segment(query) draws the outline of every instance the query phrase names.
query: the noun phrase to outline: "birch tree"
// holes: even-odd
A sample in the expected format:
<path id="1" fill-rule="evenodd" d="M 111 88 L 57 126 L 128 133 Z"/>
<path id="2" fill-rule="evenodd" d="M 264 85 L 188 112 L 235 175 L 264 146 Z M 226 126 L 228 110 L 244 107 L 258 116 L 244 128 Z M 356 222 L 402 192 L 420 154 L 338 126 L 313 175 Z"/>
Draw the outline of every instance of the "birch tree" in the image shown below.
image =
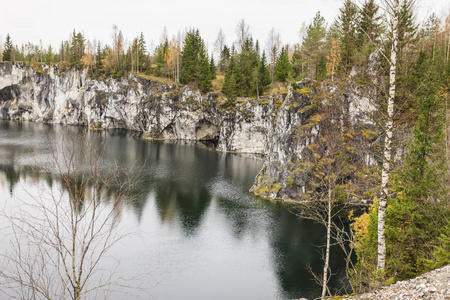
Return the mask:
<path id="1" fill-rule="evenodd" d="M 400 7 L 399 0 L 385 0 L 386 7 L 392 19 L 392 30 L 391 51 L 389 59 L 389 90 L 387 102 L 387 117 L 385 127 L 385 136 L 384 143 L 381 182 L 381 193 L 379 202 L 378 219 L 378 226 L 377 230 L 378 234 L 378 243 L 377 270 L 384 270 L 386 262 L 385 218 L 386 209 L 389 192 L 389 187 L 391 172 L 391 161 L 392 143 L 394 132 L 394 111 L 396 87 L 397 54 L 398 50 L 398 44 L 399 40 L 398 35 L 399 13 Z"/>
<path id="2" fill-rule="evenodd" d="M 330 254 L 332 242 L 341 231 L 334 221 L 336 216 L 346 205 L 351 198 L 358 198 L 362 193 L 363 189 L 358 188 L 368 172 L 363 163 L 362 151 L 357 149 L 367 143 L 361 132 L 361 128 L 352 125 L 346 112 L 349 104 L 343 92 L 343 83 L 331 83 L 327 82 L 322 93 L 316 96 L 320 103 L 316 113 L 311 116 L 308 123 L 299 128 L 300 135 L 312 141 L 303 153 L 301 161 L 295 162 L 296 166 L 291 174 L 303 177 L 306 184 L 305 191 L 302 195 L 303 202 L 295 204 L 297 214 L 301 217 L 310 219 L 326 227 L 326 239 L 323 256 L 324 262 L 322 276 L 315 276 L 322 287 L 321 300 L 331 294 L 328 284 L 332 274 L 330 268 Z"/>
<path id="3" fill-rule="evenodd" d="M 53 154 L 53 161 L 45 165 L 42 172 L 36 173 L 37 185 L 27 191 L 28 196 L 26 200 L 17 198 L 19 207 L 1 215 L 9 220 L 11 227 L 10 240 L 11 250 L 0 255 L 3 260 L 0 275 L 1 281 L 0 292 L 9 298 L 22 299 L 72 299 L 77 300 L 91 296 L 103 298 L 102 291 L 108 293 L 115 288 L 123 292 L 130 292 L 125 286 L 115 279 L 114 273 L 117 266 L 110 269 L 101 264 L 107 259 L 111 248 L 124 237 L 126 232 L 117 228 L 123 202 L 135 198 L 133 188 L 138 181 L 137 177 L 129 176 L 127 171 L 117 165 L 110 166 L 108 172 L 101 155 L 101 145 L 96 144 L 92 138 L 86 135 L 72 137 L 65 132 L 55 144 L 61 146 Z"/>
<path id="4" fill-rule="evenodd" d="M 270 77 L 272 81 L 274 80 L 274 76 L 277 59 L 281 50 L 282 45 L 281 44 L 281 37 L 279 33 L 275 32 L 274 28 L 272 28 L 269 33 L 266 43 L 266 48 L 268 55 Z"/>
<path id="5" fill-rule="evenodd" d="M 235 31 L 237 36 L 237 40 L 235 44 L 236 49 L 239 54 L 242 50 L 242 47 L 244 44 L 250 37 L 251 36 L 250 31 L 249 25 L 247 25 L 244 19 L 241 19 L 238 23 L 238 24 Z"/>
<path id="6" fill-rule="evenodd" d="M 219 61 L 221 60 L 222 52 L 224 48 L 226 45 L 225 35 L 221 27 L 218 34 L 218 35 L 214 43 L 214 52 L 216 55 L 216 60 Z"/>

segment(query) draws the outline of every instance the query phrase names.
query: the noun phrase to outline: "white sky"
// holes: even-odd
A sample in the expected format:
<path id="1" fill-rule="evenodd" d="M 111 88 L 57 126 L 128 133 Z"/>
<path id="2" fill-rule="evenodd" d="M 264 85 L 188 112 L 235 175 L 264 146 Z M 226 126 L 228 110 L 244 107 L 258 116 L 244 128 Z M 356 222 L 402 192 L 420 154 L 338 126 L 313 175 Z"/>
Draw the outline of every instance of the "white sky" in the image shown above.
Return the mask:
<path id="1" fill-rule="evenodd" d="M 29 42 L 37 45 L 41 39 L 44 46 L 52 45 L 57 51 L 62 40 L 67 40 L 74 30 L 83 32 L 86 38 L 91 40 L 95 38 L 103 43 L 111 43 L 112 24 L 116 24 L 123 33 L 126 40 L 130 41 L 143 31 L 149 50 L 152 40 L 155 47 L 159 42 L 163 27 L 166 26 L 169 37 L 188 28 L 198 28 L 211 52 L 220 27 L 224 32 L 228 46 L 236 39 L 235 29 L 240 19 L 245 19 L 254 38 L 259 40 L 261 47 L 265 46 L 267 36 L 272 27 L 281 34 L 282 42 L 286 44 L 298 43 L 300 26 L 304 21 L 308 26 L 319 9 L 329 25 L 334 20 L 343 1 L 339 0 L 317 0 L 313 1 L 297 0 L 225 0 L 221 1 L 211 0 L 168 0 L 162 1 L 143 0 L 0 0 L 0 43 L 4 42 L 9 32 L 14 44 L 20 45 Z M 432 11 L 441 16 L 450 14 L 450 0 L 421 0 L 418 6 L 419 20 L 426 18 Z"/>

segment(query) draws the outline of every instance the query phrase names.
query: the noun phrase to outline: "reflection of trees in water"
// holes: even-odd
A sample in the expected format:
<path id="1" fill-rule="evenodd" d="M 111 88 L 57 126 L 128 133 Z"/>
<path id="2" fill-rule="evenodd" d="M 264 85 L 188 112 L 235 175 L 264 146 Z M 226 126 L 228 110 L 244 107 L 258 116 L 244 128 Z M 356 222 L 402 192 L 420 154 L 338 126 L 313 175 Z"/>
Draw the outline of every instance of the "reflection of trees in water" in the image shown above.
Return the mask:
<path id="1" fill-rule="evenodd" d="M 307 298 L 315 298 L 319 296 L 321 292 L 321 287 L 315 282 L 313 276 L 306 270 L 305 266 L 310 265 L 313 271 L 317 274 L 323 270 L 323 262 L 321 258 L 317 253 L 322 251 L 324 247 L 318 247 L 324 244 L 326 233 L 324 227 L 309 220 L 301 219 L 294 214 L 288 209 L 288 205 L 284 203 L 271 203 L 270 206 L 273 206 L 273 224 L 277 224 L 277 226 L 272 226 L 269 235 L 274 252 L 274 260 L 276 267 L 278 279 L 286 297 L 291 298 L 298 298 L 299 296 Z M 330 260 L 330 266 L 336 272 L 330 281 L 329 285 L 331 289 L 342 287 L 342 280 L 345 275 L 345 270 L 344 257 L 340 247 L 336 245 L 331 253 Z"/>
<path id="2" fill-rule="evenodd" d="M 262 161 L 247 158 L 237 154 L 218 153 L 208 149 L 201 149 L 190 144 L 136 140 L 131 132 L 116 131 L 112 132 L 89 132 L 86 138 L 94 139 L 97 145 L 104 145 L 100 148 L 104 162 L 104 170 L 115 160 L 122 169 L 129 170 L 134 165 L 131 175 L 139 175 L 139 179 L 129 191 L 132 199 L 121 203 L 132 209 L 138 221 L 141 220 L 144 208 L 154 194 L 156 207 L 161 222 L 174 223 L 179 222 L 185 235 L 192 236 L 197 233 L 214 197 L 219 211 L 225 218 L 236 239 L 265 235 L 269 239 L 274 265 L 279 283 L 287 298 L 304 297 L 315 297 L 320 294 L 320 287 L 312 288 L 315 284 L 304 266 L 309 263 L 314 271 L 321 271 L 322 263 L 314 245 L 323 245 L 324 232 L 320 225 L 316 225 L 309 221 L 300 220 L 288 210 L 285 204 L 258 200 L 247 193 L 261 167 Z M 7 182 L 11 192 L 20 180 L 37 180 L 36 170 L 38 170 L 48 186 L 63 186 L 69 193 L 74 187 L 65 187 L 55 173 L 49 172 L 42 174 L 43 170 L 29 165 L 16 163 L 20 156 L 30 156 L 28 145 L 19 146 L 15 145 L 12 149 L 0 146 L 0 171 Z M 34 153 L 44 160 L 49 158 L 42 157 L 42 151 L 50 153 L 56 146 L 62 128 L 34 124 L 21 129 L 16 128 L 12 131 L 24 136 L 30 130 L 35 139 L 51 140 L 40 147 Z M 113 195 L 117 192 L 120 184 L 111 183 L 107 185 L 96 185 L 105 202 L 114 203 Z M 339 251 L 331 251 L 336 254 L 331 259 L 332 269 L 336 270 L 343 265 Z M 75 188 L 86 196 L 92 192 L 93 184 L 88 182 L 84 187 Z M 115 175 L 119 183 L 125 181 L 127 175 L 119 170 Z M 70 135 L 76 136 L 81 129 L 76 127 L 67 128 Z M 2 162 L 1 157 L 7 157 Z M 78 142 L 81 147 L 83 141 Z"/>
<path id="3" fill-rule="evenodd" d="M 183 231 L 187 236 L 194 235 L 201 224 L 204 216 L 211 202 L 211 195 L 205 187 L 199 186 L 190 187 L 189 185 L 180 186 L 179 183 L 168 180 L 158 182 L 156 189 L 156 203 L 159 214 L 162 221 L 167 222 L 174 221 L 175 217 L 179 218 Z"/>

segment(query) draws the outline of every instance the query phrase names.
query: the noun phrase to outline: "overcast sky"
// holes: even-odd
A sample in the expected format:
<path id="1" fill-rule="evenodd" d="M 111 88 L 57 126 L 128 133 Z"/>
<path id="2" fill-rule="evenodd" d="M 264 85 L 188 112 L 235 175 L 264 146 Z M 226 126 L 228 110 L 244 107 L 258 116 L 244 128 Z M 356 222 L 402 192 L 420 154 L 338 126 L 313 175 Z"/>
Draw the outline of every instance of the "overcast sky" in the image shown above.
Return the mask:
<path id="1" fill-rule="evenodd" d="M 271 28 L 280 33 L 283 44 L 293 44 L 299 42 L 299 30 L 303 21 L 308 25 L 319 10 L 329 25 L 334 19 L 343 1 L 333 0 L 230 0 L 215 1 L 195 0 L 167 0 L 163 1 L 145 0 L 2 0 L 0 8 L 0 40 L 3 44 L 8 33 L 15 44 L 19 45 L 29 42 L 39 45 L 40 39 L 45 47 L 51 44 L 54 48 L 59 49 L 60 42 L 68 39 L 74 29 L 83 32 L 86 38 L 90 40 L 96 39 L 104 43 L 111 43 L 112 24 L 116 24 L 123 33 L 126 40 L 130 41 L 143 32 L 149 49 L 152 41 L 155 47 L 159 42 L 162 31 L 166 25 L 169 37 L 188 28 L 198 28 L 211 52 L 220 27 L 224 31 L 228 46 L 236 39 L 235 28 L 240 19 L 244 19 L 249 26 L 252 36 L 260 41 L 261 46 L 265 45 L 266 39 Z M 434 11 L 440 16 L 450 14 L 450 0 L 421 0 L 418 6 L 419 20 L 424 18 Z"/>

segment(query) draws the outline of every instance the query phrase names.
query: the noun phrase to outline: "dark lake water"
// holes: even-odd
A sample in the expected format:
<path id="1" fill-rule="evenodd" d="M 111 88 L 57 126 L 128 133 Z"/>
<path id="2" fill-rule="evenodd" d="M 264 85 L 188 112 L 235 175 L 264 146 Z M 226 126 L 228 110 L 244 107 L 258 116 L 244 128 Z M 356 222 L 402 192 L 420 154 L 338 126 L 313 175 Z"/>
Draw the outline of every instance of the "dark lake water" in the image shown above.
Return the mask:
<path id="1" fill-rule="evenodd" d="M 264 200 L 251 195 L 248 191 L 263 163 L 261 158 L 218 152 L 201 144 L 160 142 L 141 140 L 129 132 L 93 132 L 88 133 L 92 138 L 105 143 L 104 153 L 107 160 L 116 160 L 130 168 L 133 164 L 138 165 L 141 179 L 136 188 L 140 196 L 134 201 L 127 204 L 121 212 L 120 225 L 131 229 L 134 233 L 117 244 L 111 252 L 121 261 L 118 271 L 123 278 L 144 275 L 138 279 L 140 287 L 130 298 L 137 296 L 143 299 L 291 299 L 303 297 L 311 299 L 320 296 L 321 287 L 315 283 L 305 267 L 310 264 L 315 272 L 320 272 L 322 263 L 318 246 L 324 244 L 324 227 L 296 217 L 285 203 Z M 74 127 L 66 128 L 41 124 L 0 122 L 0 207 L 7 207 L 19 197 L 26 197 L 24 189 L 30 188 L 30 181 L 36 161 L 49 161 L 63 130 L 67 130 L 72 137 L 81 129 Z M 331 261 L 333 272 L 337 274 L 330 284 L 339 288 L 344 272 L 343 256 L 333 251 Z M 128 299 L 128 296 L 111 294 L 110 299 Z M 8 226 L 3 220 L 1 226 Z"/>

